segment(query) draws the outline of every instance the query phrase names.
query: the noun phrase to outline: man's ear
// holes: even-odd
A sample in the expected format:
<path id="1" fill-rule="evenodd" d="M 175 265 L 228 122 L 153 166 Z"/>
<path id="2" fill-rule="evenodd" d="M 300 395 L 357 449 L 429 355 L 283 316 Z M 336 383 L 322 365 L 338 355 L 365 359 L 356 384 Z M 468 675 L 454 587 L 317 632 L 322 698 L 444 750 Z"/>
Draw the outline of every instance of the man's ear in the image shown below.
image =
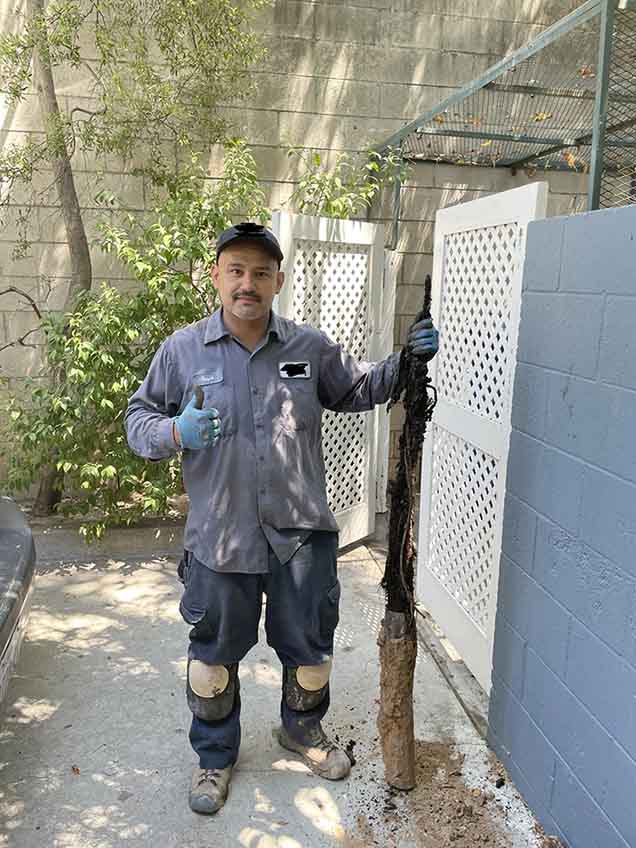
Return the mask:
<path id="1" fill-rule="evenodd" d="M 218 290 L 219 267 L 216 263 L 212 265 L 210 274 L 214 287 Z"/>
<path id="2" fill-rule="evenodd" d="M 279 293 L 285 281 L 285 277 L 284 272 L 279 271 L 277 274 L 277 286 L 276 293 Z"/>

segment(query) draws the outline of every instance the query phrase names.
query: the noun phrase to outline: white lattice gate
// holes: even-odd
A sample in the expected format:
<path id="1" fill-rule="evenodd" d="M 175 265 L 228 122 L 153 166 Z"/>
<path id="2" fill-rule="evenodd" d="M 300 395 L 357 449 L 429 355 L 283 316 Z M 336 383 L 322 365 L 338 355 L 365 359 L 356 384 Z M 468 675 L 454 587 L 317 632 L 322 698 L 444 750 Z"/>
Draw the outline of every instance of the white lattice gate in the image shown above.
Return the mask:
<path id="1" fill-rule="evenodd" d="M 383 227 L 364 222 L 343 221 L 277 212 L 273 219 L 273 228 L 279 239 L 285 258 L 282 268 L 286 276 L 286 282 L 274 306 L 281 315 L 319 328 L 361 361 L 377 361 L 392 352 L 394 311 L 391 307 L 395 280 L 391 274 L 384 275 Z M 336 414 L 326 411 L 323 420 L 323 446 L 329 502 L 340 526 L 340 545 L 344 547 L 372 533 L 375 526 L 377 473 L 385 479 L 388 460 L 388 437 L 380 436 L 379 418 L 387 415 L 383 407 L 370 413 Z"/>
<path id="2" fill-rule="evenodd" d="M 426 606 L 485 690 L 490 689 L 507 459 L 510 433 L 511 406 L 520 313 L 521 288 L 527 226 L 531 220 L 546 216 L 547 183 L 534 184 L 439 211 L 436 218 L 433 279 L 433 318 L 440 331 L 440 351 L 430 372 L 438 391 L 438 403 L 423 452 L 418 567 L 418 599 Z"/>

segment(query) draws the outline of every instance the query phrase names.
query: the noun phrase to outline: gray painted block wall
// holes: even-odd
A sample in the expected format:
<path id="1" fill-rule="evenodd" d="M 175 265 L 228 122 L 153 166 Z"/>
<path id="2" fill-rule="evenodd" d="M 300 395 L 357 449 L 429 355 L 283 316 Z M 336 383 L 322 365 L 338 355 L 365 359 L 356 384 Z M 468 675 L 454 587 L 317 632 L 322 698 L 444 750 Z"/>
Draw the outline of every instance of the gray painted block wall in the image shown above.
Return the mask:
<path id="1" fill-rule="evenodd" d="M 619 209 L 535 222 L 529 228 L 507 485 L 490 714 L 490 742 L 546 831 L 557 835 L 571 848 L 636 848 L 636 205 Z"/>

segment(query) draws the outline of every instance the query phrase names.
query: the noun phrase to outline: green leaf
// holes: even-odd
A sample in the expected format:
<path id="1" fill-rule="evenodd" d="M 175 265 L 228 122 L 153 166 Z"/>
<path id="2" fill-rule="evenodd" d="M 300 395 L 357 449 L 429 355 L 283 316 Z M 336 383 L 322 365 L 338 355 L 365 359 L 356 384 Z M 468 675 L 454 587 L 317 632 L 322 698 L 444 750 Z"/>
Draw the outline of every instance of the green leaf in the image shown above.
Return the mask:
<path id="1" fill-rule="evenodd" d="M 137 521 L 142 515 L 167 513 L 169 496 L 182 493 L 180 458 L 160 463 L 147 463 L 128 449 L 122 424 L 129 396 L 140 386 L 161 343 L 174 331 L 207 315 L 208 307 L 192 284 L 191 275 L 180 266 L 186 263 L 196 275 L 209 266 L 212 256 L 210 242 L 238 210 L 253 219 L 267 221 L 269 216 L 260 187 L 253 157 L 242 141 L 227 149 L 224 176 L 213 184 L 206 181 L 204 170 L 197 165 L 173 178 L 155 212 L 149 212 L 138 220 L 129 220 L 125 228 L 106 228 L 111 247 L 137 279 L 136 286 L 123 296 L 115 288 L 104 283 L 78 298 L 72 313 L 44 319 L 46 354 L 53 367 L 50 380 L 22 386 L 19 395 L 9 399 L 7 421 L 8 441 L 12 446 L 11 486 L 25 488 L 35 483 L 42 465 L 52 461 L 73 481 L 65 493 L 64 515 L 99 515 L 98 523 L 85 523 L 87 539 L 93 539 L 108 526 Z M 176 249 L 166 252 L 165 237 L 180 240 Z M 161 257 L 173 263 L 166 266 Z"/>

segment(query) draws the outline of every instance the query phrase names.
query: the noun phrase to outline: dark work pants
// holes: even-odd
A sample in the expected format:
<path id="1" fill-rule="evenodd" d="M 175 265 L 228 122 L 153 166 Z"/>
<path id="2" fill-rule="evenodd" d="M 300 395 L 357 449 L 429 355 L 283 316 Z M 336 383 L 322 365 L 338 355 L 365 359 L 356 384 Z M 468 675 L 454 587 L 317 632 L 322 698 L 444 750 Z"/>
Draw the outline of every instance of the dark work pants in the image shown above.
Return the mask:
<path id="1" fill-rule="evenodd" d="M 185 589 L 180 606 L 181 617 L 192 626 L 190 633 L 189 657 L 213 665 L 229 665 L 239 662 L 258 641 L 258 627 L 261 613 L 263 592 L 267 597 L 265 626 L 268 644 L 273 647 L 284 666 L 319 665 L 332 657 L 334 633 L 338 622 L 340 587 L 337 577 L 338 533 L 326 531 L 314 531 L 289 561 L 282 566 L 270 547 L 268 574 L 221 573 L 212 571 L 187 552 L 181 568 Z M 201 768 L 222 768 L 237 761 L 240 740 L 240 697 L 237 693 L 232 712 L 223 720 L 211 722 L 193 716 L 190 734 L 191 745 L 198 755 Z M 281 701 L 281 720 L 289 735 L 301 743 L 309 743 L 312 731 L 326 714 L 329 704 L 329 692 L 316 709 L 301 712 L 290 709 L 283 694 Z"/>

